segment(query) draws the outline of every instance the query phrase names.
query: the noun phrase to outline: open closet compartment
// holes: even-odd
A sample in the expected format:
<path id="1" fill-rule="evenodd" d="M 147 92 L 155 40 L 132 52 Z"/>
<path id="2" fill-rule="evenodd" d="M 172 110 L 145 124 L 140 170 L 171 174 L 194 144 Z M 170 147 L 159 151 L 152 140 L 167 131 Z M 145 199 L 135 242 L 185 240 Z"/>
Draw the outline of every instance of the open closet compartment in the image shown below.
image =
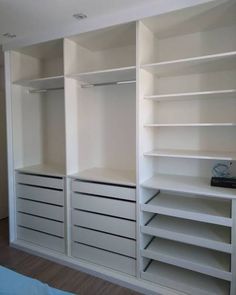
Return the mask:
<path id="1" fill-rule="evenodd" d="M 14 161 L 14 165 L 16 169 L 23 169 L 24 171 L 41 174 L 65 175 L 65 120 L 63 62 L 63 40 L 57 40 L 35 45 L 20 49 L 11 53 L 12 86 L 13 127 Z"/>
<path id="2" fill-rule="evenodd" d="M 67 151 L 67 171 L 71 178 L 71 230 L 71 253 L 72 257 L 133 276 L 136 276 L 136 138 L 136 24 L 132 23 L 100 30 L 65 39 L 65 83 L 66 113 L 70 114 L 66 119 Z"/>
<path id="3" fill-rule="evenodd" d="M 76 174 L 85 179 L 135 186 L 135 180 L 136 158 L 135 154 L 136 138 L 136 129 L 135 125 L 136 115 L 136 23 L 131 23 L 82 34 L 65 40 L 65 70 L 66 80 L 65 84 L 67 113 L 71 115 L 67 119 L 67 142 L 68 146 L 67 169 L 69 174 Z"/>
<path id="4" fill-rule="evenodd" d="M 139 177 L 141 186 L 139 195 L 140 205 L 140 248 L 141 266 L 140 275 L 143 279 L 167 286 L 192 295 L 207 294 L 235 294 L 235 239 L 235 205 L 236 193 L 234 189 L 211 187 L 210 182 L 213 167 L 218 163 L 228 165 L 232 162 L 230 172 L 235 176 L 236 144 L 236 86 L 235 82 L 236 74 L 236 6 L 234 0 L 221 3 L 210 3 L 142 20 L 138 25 L 138 40 L 139 54 L 138 58 L 139 118 Z"/>
<path id="5" fill-rule="evenodd" d="M 63 40 L 57 40 L 24 48 L 11 52 L 12 105 L 13 145 L 15 177 L 15 190 L 16 195 L 15 210 L 16 235 L 18 241 L 28 243 L 33 246 L 49 249 L 61 253 L 65 253 L 65 184 L 64 177 L 66 173 L 65 156 L 65 122 L 63 60 Z"/>

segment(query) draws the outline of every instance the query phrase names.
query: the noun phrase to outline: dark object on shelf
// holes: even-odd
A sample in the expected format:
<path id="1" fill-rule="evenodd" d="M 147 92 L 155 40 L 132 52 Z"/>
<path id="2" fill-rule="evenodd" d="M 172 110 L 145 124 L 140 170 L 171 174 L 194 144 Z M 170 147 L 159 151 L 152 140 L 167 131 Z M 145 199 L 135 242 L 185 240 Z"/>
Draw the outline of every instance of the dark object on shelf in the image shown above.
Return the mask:
<path id="1" fill-rule="evenodd" d="M 211 180 L 211 186 L 223 187 L 228 188 L 232 188 L 236 189 L 236 178 L 228 177 L 212 177 Z"/>

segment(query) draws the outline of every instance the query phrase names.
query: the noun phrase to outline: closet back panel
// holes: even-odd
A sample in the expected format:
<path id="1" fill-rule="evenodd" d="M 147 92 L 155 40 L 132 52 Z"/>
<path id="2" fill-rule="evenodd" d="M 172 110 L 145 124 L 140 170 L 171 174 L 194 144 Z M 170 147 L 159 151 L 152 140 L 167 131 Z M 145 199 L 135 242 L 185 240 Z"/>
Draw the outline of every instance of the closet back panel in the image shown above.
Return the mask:
<path id="1" fill-rule="evenodd" d="M 220 53 L 235 50 L 236 44 L 236 34 L 235 36 L 236 22 L 235 16 L 236 6 L 234 1 L 227 1 L 230 3 L 224 4 L 223 10 L 221 5 L 216 4 L 216 7 L 212 8 L 212 3 L 209 3 L 209 8 L 207 8 L 207 4 L 192 8 L 188 8 L 172 13 L 168 13 L 158 17 L 149 18 L 143 21 L 146 38 L 148 37 L 149 41 L 148 43 L 143 43 L 142 45 L 145 49 L 145 53 L 142 57 L 141 63 L 148 63 L 165 61 L 204 55 Z"/>
<path id="2" fill-rule="evenodd" d="M 12 64 L 12 81 L 14 82 L 20 80 L 40 78 L 52 76 L 63 75 L 64 68 L 63 57 L 63 40 L 56 40 L 23 48 L 16 52 L 11 52 Z M 23 67 L 24 71 L 21 71 Z"/>
<path id="3" fill-rule="evenodd" d="M 90 89 L 80 89 L 78 92 L 78 114 L 79 154 L 79 161 L 78 165 L 80 171 L 86 169 L 97 167 L 104 167 L 118 169 L 131 170 L 135 170 L 135 89 L 134 85 L 125 85 L 121 86 L 98 87 Z"/>
<path id="4" fill-rule="evenodd" d="M 27 92 L 27 89 L 19 86 L 13 86 L 13 132 L 14 154 L 15 167 L 18 168 L 45 163 L 46 164 L 54 164 L 60 166 L 65 166 L 65 141 L 64 112 L 64 99 L 62 91 L 51 92 L 47 94 L 31 94 Z"/>
<path id="5" fill-rule="evenodd" d="M 66 47 L 70 52 L 70 59 L 66 60 L 65 71 L 66 74 L 73 74 L 92 71 L 131 66 L 135 65 L 136 48 L 135 45 L 135 29 L 136 31 L 135 23 L 122 25 L 82 34 L 66 39 Z"/>

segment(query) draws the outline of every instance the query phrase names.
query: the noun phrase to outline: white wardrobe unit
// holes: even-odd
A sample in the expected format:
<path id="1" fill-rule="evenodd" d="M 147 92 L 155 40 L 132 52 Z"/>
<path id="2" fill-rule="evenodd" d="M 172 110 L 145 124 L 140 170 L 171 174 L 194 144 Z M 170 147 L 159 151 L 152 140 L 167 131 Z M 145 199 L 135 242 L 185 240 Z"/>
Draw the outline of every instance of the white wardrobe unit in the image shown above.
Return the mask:
<path id="1" fill-rule="evenodd" d="M 220 4 L 207 4 L 149 18 L 133 23 L 124 24 L 61 39 L 38 44 L 6 52 L 7 71 L 8 127 L 11 222 L 11 243 L 15 246 L 103 277 L 148 294 L 236 295 L 236 191 L 232 189 L 210 187 L 210 180 L 213 166 L 217 163 L 231 164 L 231 172 L 235 176 L 236 142 L 236 8 L 234 0 Z"/>

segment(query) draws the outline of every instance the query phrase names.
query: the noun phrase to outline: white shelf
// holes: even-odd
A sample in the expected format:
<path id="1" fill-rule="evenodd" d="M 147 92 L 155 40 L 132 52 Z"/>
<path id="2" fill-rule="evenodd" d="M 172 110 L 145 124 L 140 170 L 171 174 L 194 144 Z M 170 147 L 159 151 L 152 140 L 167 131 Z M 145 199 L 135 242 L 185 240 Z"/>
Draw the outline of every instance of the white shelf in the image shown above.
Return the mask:
<path id="1" fill-rule="evenodd" d="M 25 87 L 36 89 L 44 89 L 59 88 L 64 87 L 64 76 L 61 75 L 61 76 L 48 77 L 44 78 L 24 80 L 19 80 L 14 82 L 15 85 L 19 85 Z"/>
<path id="2" fill-rule="evenodd" d="M 201 159 L 221 160 L 230 161 L 236 160 L 236 153 L 230 152 L 220 152 L 202 151 L 184 150 L 164 149 L 158 149 L 160 150 L 155 150 L 145 153 L 144 152 L 144 156 L 157 157 L 163 157 L 180 158 Z"/>
<path id="3" fill-rule="evenodd" d="M 216 90 L 208 91 L 181 93 L 164 94 L 154 95 L 144 96 L 144 99 L 162 102 L 166 101 L 183 100 L 203 99 L 213 98 L 215 99 L 219 98 L 223 99 L 230 98 L 236 98 L 236 89 L 227 89 L 225 90 Z"/>
<path id="4" fill-rule="evenodd" d="M 154 283 L 160 284 L 192 295 L 229 295 L 229 285 L 227 282 L 207 276 L 166 264 L 160 262 L 152 261 L 146 270 L 141 273 L 141 278 L 145 279 Z"/>
<path id="5" fill-rule="evenodd" d="M 216 54 L 201 56 L 187 58 L 175 60 L 166 61 L 142 65 L 142 68 L 158 76 L 184 75 L 199 73 L 212 72 L 216 71 L 229 70 L 234 69 L 236 65 L 236 51 L 227 52 Z"/>
<path id="6" fill-rule="evenodd" d="M 69 75 L 68 77 L 71 78 L 78 80 L 81 84 L 89 84 L 94 85 L 92 84 L 112 83 L 124 81 L 135 81 L 136 79 L 136 67 L 134 66 L 129 66 L 131 67 L 126 67 L 110 69 L 97 71 L 88 72 Z"/>
<path id="7" fill-rule="evenodd" d="M 144 124 L 144 127 L 235 127 L 236 125 L 236 123 L 153 123 L 149 124 Z"/>
<path id="8" fill-rule="evenodd" d="M 184 193 L 191 193 L 197 195 L 202 195 L 230 199 L 236 199 L 236 190 L 227 188 L 214 187 L 210 185 L 210 179 L 206 178 L 196 177 L 190 176 L 174 175 L 160 174 L 156 174 L 156 175 L 141 184 L 143 187 L 152 189 L 174 191 Z"/>
<path id="9" fill-rule="evenodd" d="M 231 212 L 231 204 L 230 200 L 214 199 L 207 198 L 203 197 L 195 197 L 169 194 L 161 192 L 149 201 L 146 203 L 141 205 L 141 209 L 144 211 L 176 217 L 215 224 L 226 226 L 232 226 Z"/>
<path id="10" fill-rule="evenodd" d="M 177 266 L 208 275 L 229 281 L 233 280 L 232 279 L 232 275 L 230 271 L 230 255 L 223 253 L 210 250 L 185 244 L 162 239 L 156 237 L 148 246 L 146 249 L 141 251 L 141 255 L 144 257 Z"/>
<path id="11" fill-rule="evenodd" d="M 44 175 L 51 176 L 56 176 L 61 177 L 65 176 L 65 168 L 54 165 L 43 164 L 39 164 L 39 165 L 30 166 L 16 169 L 16 171 L 21 172 L 29 173 L 34 174 Z"/>
<path id="12" fill-rule="evenodd" d="M 72 178 L 84 180 L 94 181 L 98 182 L 111 183 L 122 185 L 132 186 L 136 186 L 136 180 L 135 171 L 118 170 L 114 169 L 104 168 L 93 168 L 91 169 L 85 170 L 75 174 L 71 175 Z"/>
<path id="13" fill-rule="evenodd" d="M 170 240 L 177 241 L 206 248 L 210 249 L 224 252 L 231 253 L 232 249 L 230 242 L 230 228 L 226 228 L 221 226 L 187 220 L 161 215 L 156 215 L 147 225 L 141 226 L 141 230 L 143 233 Z"/>

